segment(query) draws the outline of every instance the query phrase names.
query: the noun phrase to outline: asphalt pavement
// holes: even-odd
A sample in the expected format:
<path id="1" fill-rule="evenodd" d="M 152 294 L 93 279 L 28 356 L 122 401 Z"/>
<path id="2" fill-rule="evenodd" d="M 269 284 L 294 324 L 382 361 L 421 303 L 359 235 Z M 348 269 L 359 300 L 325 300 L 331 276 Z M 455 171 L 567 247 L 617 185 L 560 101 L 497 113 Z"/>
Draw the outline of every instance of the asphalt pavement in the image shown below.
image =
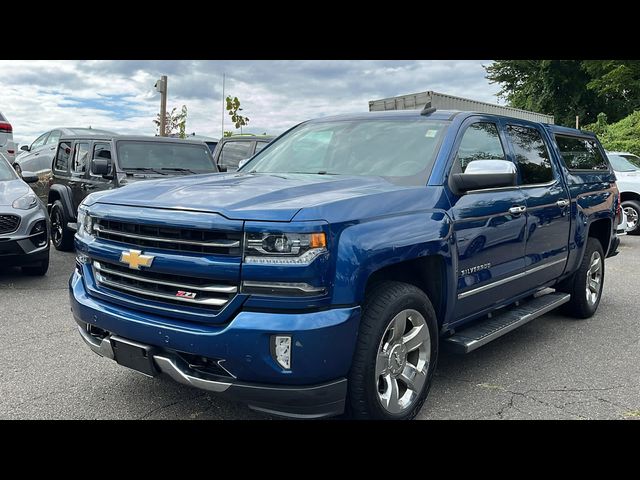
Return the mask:
<path id="1" fill-rule="evenodd" d="M 640 237 L 624 236 L 619 255 L 607 260 L 603 297 L 597 314 L 589 320 L 576 320 L 551 312 L 465 356 L 442 353 L 430 395 L 418 419 L 640 419 L 640 324 L 637 301 L 640 282 Z M 19 269 L 0 268 L 0 419 L 272 419 L 241 404 L 220 399 L 212 394 L 177 384 L 164 377 L 148 378 L 91 353 L 78 336 L 69 308 L 67 281 L 74 266 L 74 255 L 53 250 L 49 273 L 43 278 L 25 277 Z"/>

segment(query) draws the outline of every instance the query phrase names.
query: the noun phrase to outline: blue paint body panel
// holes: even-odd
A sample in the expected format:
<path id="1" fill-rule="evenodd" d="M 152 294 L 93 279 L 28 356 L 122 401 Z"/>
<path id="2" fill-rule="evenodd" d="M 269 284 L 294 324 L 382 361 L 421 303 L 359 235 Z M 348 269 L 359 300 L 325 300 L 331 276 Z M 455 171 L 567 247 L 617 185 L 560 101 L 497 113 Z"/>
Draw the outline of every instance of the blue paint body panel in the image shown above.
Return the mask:
<path id="1" fill-rule="evenodd" d="M 618 198 L 613 171 L 575 172 L 566 169 L 553 136 L 557 134 L 596 138 L 586 132 L 487 114 L 439 111 L 421 118 L 418 111 L 377 113 L 320 119 L 313 122 L 378 118 L 439 120 L 449 122 L 424 185 L 406 186 L 381 177 L 243 173 L 199 175 L 143 182 L 106 193 L 87 205 L 92 216 L 159 226 L 244 233 L 261 232 L 325 233 L 328 251 L 309 265 L 271 265 L 247 263 L 243 256 L 219 255 L 170 251 L 150 247 L 143 250 L 155 257 L 152 272 L 204 278 L 238 285 L 238 292 L 221 311 L 213 312 L 189 305 L 162 309 L 162 302 L 98 288 L 91 268 L 83 264 L 73 275 L 69 283 L 73 313 L 78 319 L 132 340 L 190 353 L 224 359 L 227 369 L 241 381 L 305 386 L 347 376 L 358 334 L 360 310 L 371 275 L 389 266 L 433 256 L 440 257 L 444 266 L 442 285 L 444 302 L 438 321 L 443 332 L 463 324 L 567 277 L 578 268 L 590 228 L 595 221 L 606 220 L 613 239 Z M 517 163 L 505 127 L 512 124 L 538 129 L 546 143 L 554 173 L 553 181 L 543 185 L 525 185 L 456 195 L 449 186 L 449 175 L 464 131 L 475 122 L 491 122 L 497 126 L 507 160 Z M 300 283 L 325 289 L 316 295 L 300 296 L 252 294 L 242 290 L 242 281 Z M 126 245 L 108 240 L 76 237 L 77 251 L 93 259 L 117 263 Z M 270 351 L 270 337 L 281 332 L 293 334 L 293 368 L 287 372 L 276 364 Z M 527 214 L 515 215 L 508 211 L 517 204 L 527 206 Z M 571 202 L 564 208 L 557 203 L 566 198 Z M 492 283 L 506 281 L 498 288 L 491 288 Z"/>

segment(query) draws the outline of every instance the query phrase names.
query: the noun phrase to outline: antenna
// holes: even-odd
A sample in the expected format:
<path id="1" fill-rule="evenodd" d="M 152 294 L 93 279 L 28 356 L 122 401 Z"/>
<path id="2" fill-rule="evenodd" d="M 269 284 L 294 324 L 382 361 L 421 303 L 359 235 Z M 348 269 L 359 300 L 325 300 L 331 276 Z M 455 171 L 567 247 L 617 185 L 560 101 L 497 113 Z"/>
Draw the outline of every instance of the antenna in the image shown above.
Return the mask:
<path id="1" fill-rule="evenodd" d="M 436 110 L 436 108 L 431 106 L 432 105 L 431 102 L 428 102 L 424 107 L 422 111 L 421 110 L 421 115 L 429 115 L 435 112 Z"/>

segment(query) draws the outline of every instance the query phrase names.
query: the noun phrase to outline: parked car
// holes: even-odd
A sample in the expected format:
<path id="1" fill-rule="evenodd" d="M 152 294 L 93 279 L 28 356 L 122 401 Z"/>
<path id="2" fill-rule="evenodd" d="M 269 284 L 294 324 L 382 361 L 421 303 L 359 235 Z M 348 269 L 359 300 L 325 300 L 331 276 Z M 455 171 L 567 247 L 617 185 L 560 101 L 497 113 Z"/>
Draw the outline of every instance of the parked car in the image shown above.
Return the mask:
<path id="1" fill-rule="evenodd" d="M 196 140 L 185 140 L 177 138 L 136 136 L 129 136 L 92 132 L 62 135 L 58 141 L 56 154 L 51 167 L 53 173 L 47 195 L 52 225 L 52 242 L 56 249 L 65 251 L 73 249 L 73 239 L 78 205 L 89 193 L 122 187 L 139 181 L 177 176 L 218 172 L 211 153 L 203 142 Z"/>
<path id="2" fill-rule="evenodd" d="M 0 266 L 21 266 L 24 273 L 31 275 L 45 275 L 48 269 L 49 261 L 49 222 L 46 207 L 33 192 L 27 183 L 33 183 L 37 181 L 37 176 L 30 172 L 24 172 L 21 180 L 6 157 L 0 152 Z"/>
<path id="3" fill-rule="evenodd" d="M 46 132 L 41 135 L 30 145 L 22 145 L 20 149 L 22 153 L 16 157 L 13 164 L 16 171 L 21 176 L 23 171 L 29 171 L 38 175 L 38 182 L 32 186 L 34 191 L 46 204 L 48 193 L 48 186 L 52 175 L 51 166 L 59 140 L 61 136 L 86 135 L 114 135 L 114 133 L 104 130 L 85 128 L 57 128 Z"/>
<path id="4" fill-rule="evenodd" d="M 409 419 L 419 412 L 427 396 L 441 347 L 465 354 L 558 307 L 580 319 L 596 313 L 604 286 L 605 258 L 616 250 L 615 218 L 620 208 L 614 173 L 596 136 L 579 130 L 497 115 L 427 109 L 420 111 L 376 112 L 326 118 L 300 123 L 261 151 L 236 173 L 143 182 L 127 188 L 88 196 L 78 210 L 77 265 L 70 280 L 70 304 L 80 335 L 92 351 L 149 376 L 165 373 L 178 382 L 242 400 L 257 410 L 297 417 L 320 417 L 347 412 L 356 418 Z M 471 251 L 462 235 L 469 224 L 500 233 L 485 235 L 489 241 Z"/>
<path id="5" fill-rule="evenodd" d="M 640 158 L 630 153 L 624 152 L 608 152 L 608 158 L 616 174 L 617 180 L 617 185 L 620 191 L 623 209 L 627 219 L 627 227 L 626 232 L 633 235 L 640 235 Z"/>
<path id="6" fill-rule="evenodd" d="M 13 139 L 13 128 L 11 124 L 0 111 L 0 153 L 7 160 L 8 160 L 12 165 L 16 155 L 16 145 Z"/>
<path id="7" fill-rule="evenodd" d="M 228 137 L 224 137 L 219 141 L 214 153 L 216 164 L 221 172 L 236 172 L 241 162 L 248 159 L 258 152 L 273 140 L 274 136 L 262 135 L 235 135 Z"/>
<path id="8" fill-rule="evenodd" d="M 186 139 L 191 140 L 198 140 L 204 142 L 209 148 L 212 153 L 215 151 L 216 147 L 219 142 L 218 138 L 199 135 L 191 134 L 186 137 Z"/>

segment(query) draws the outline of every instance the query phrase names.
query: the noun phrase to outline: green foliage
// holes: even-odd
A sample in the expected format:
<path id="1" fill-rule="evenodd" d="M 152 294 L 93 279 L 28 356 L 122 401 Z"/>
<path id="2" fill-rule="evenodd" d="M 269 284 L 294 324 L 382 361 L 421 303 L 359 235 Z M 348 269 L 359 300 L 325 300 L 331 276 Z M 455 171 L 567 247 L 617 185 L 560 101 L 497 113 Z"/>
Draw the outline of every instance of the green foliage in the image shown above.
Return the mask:
<path id="1" fill-rule="evenodd" d="M 500 84 L 501 88 L 499 95 L 507 100 L 513 107 L 554 115 L 556 123 L 574 127 L 576 114 L 580 117 L 580 123 L 584 124 L 596 122 L 598 112 L 604 112 L 611 121 L 618 121 L 640 107 L 640 62 L 625 60 L 498 60 L 485 68 L 490 82 Z"/>
<path id="2" fill-rule="evenodd" d="M 584 130 L 592 131 L 597 134 L 599 139 L 605 148 L 610 151 L 625 151 L 640 155 L 640 110 L 632 113 L 618 122 L 611 124 L 606 124 L 606 116 L 602 113 L 598 115 L 598 122 L 584 126 Z"/>
<path id="3" fill-rule="evenodd" d="M 240 115 L 238 112 L 242 111 L 238 97 L 226 96 L 226 109 L 231 119 L 234 124 L 235 128 L 239 128 L 242 133 L 242 127 L 246 126 L 249 122 L 249 118 L 245 116 Z"/>
<path id="4" fill-rule="evenodd" d="M 178 110 L 174 107 L 170 112 L 166 112 L 165 123 L 165 133 L 167 136 L 178 133 L 180 138 L 186 138 L 186 129 L 187 109 L 186 105 L 183 105 L 179 113 L 175 111 Z M 157 118 L 153 120 L 154 124 L 156 125 L 157 133 L 160 134 L 160 115 L 158 112 Z"/>

